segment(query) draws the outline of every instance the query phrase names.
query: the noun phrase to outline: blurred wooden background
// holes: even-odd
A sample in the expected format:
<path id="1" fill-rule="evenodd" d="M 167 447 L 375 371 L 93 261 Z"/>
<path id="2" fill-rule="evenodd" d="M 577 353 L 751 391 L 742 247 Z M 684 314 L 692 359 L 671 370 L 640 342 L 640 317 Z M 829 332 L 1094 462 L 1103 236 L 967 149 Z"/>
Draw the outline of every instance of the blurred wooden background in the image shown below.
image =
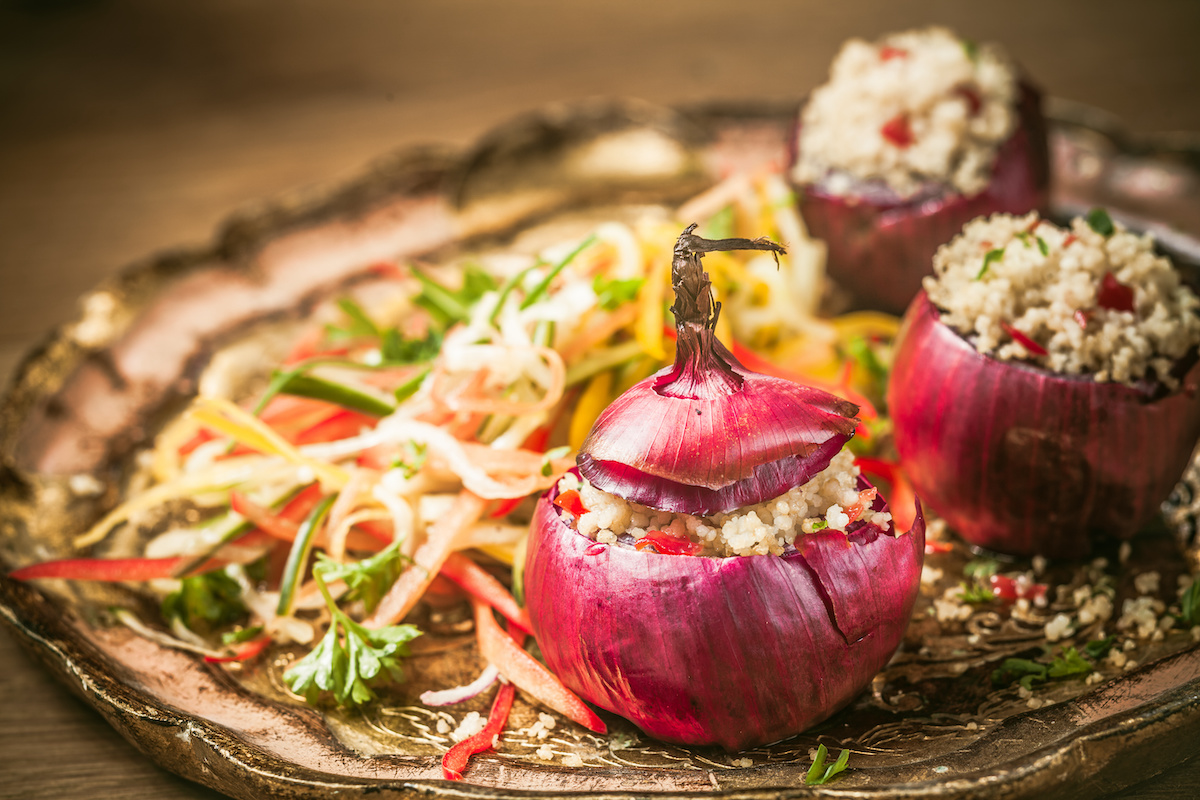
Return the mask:
<path id="1" fill-rule="evenodd" d="M 1122 119 L 1133 133 L 1200 130 L 1200 3 L 1193 0 L 1020 0 L 985 4 L 956 1 L 822 0 L 569 0 L 436 0 L 272 0 L 183 3 L 154 0 L 0 0 L 0 378 L 50 327 L 72 317 L 78 295 L 131 262 L 166 247 L 204 242 L 232 209 L 291 189 L 342 182 L 391 149 L 430 141 L 464 145 L 519 111 L 593 96 L 636 97 L 663 104 L 739 98 L 794 101 L 824 79 L 830 61 L 843 39 L 933 23 L 947 24 L 972 39 L 1002 42 L 1048 94 L 1102 107 Z M 112 733 L 102 720 L 43 675 L 0 633 L 0 797 L 209 798 L 215 795 L 160 771 Z M 1121 797 L 1200 797 L 1200 769 L 1186 765 Z"/>

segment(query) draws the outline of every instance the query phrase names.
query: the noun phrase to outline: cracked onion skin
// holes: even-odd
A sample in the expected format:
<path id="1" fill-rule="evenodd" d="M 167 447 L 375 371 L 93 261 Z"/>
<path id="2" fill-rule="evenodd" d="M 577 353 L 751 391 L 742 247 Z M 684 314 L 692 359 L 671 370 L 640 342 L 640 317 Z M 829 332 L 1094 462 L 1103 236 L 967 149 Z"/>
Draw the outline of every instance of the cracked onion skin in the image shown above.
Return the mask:
<path id="1" fill-rule="evenodd" d="M 535 634 L 547 665 L 581 698 L 630 720 L 652 738 L 685 745 L 716 745 L 732 752 L 788 738 L 831 716 L 863 690 L 900 645 L 918 592 L 924 546 L 924 523 L 919 504 L 912 531 L 897 535 L 863 523 L 851 533 L 825 532 L 798 537 L 796 554 L 725 557 L 665 555 L 620 545 L 599 544 L 574 530 L 567 514 L 553 505 L 557 485 L 539 500 L 532 523 L 525 572 L 526 596 Z M 887 505 L 878 497 L 873 508 L 884 511 Z"/>
<path id="2" fill-rule="evenodd" d="M 897 340 L 888 400 L 900 462 L 922 499 L 968 542 L 988 550 L 1016 555 L 1079 558 L 1088 554 L 1096 537 L 1128 538 L 1153 518 L 1183 472 L 1200 433 L 1200 364 L 1194 356 L 1179 363 L 1180 389 L 1162 396 L 1160 384 L 1136 388 L 1117 383 L 1099 383 L 1086 376 L 1061 375 L 1038 367 L 986 357 L 940 320 L 939 312 L 922 291 L 905 315 Z"/>
<path id="3" fill-rule="evenodd" d="M 1000 212 L 1022 215 L 1036 209 L 1046 215 L 1049 197 L 1049 156 L 1040 93 L 1023 80 L 1018 106 L 1018 124 L 1013 134 L 998 148 L 989 185 L 981 192 L 968 198 L 937 183 L 912 197 L 901 199 L 885 186 L 859 182 L 859 192 L 845 196 L 825 192 L 820 183 L 803 185 L 799 194 L 799 210 L 811 234 L 827 244 L 827 270 L 830 277 L 853 294 L 857 304 L 901 315 L 921 287 L 921 278 L 931 273 L 932 258 L 936 249 L 959 233 L 966 221 Z"/>

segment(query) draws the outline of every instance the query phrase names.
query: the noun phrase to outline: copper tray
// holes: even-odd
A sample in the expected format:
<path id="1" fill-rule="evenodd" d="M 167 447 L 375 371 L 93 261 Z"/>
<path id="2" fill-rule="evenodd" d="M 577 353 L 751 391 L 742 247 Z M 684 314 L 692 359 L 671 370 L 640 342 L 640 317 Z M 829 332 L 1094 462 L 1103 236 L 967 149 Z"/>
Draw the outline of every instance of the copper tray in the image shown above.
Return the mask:
<path id="1" fill-rule="evenodd" d="M 414 699 L 422 688 L 455 684 L 479 668 L 470 636 L 430 636 L 409 667 L 409 682 L 385 690 L 379 703 L 361 712 L 318 713 L 277 689 L 287 653 L 256 669 L 219 668 L 104 623 L 108 605 L 142 606 L 153 620 L 148 600 L 120 587 L 44 583 L 24 586 L 0 576 L 0 615 L 30 652 L 155 762 L 234 797 L 575 797 L 634 798 L 656 793 L 685 797 L 1086 797 L 1131 784 L 1195 754 L 1200 728 L 1200 650 L 1185 632 L 1137 644 L 1137 670 L 1107 670 L 1100 684 L 1058 680 L 1037 692 L 1046 705 L 1033 710 L 1014 688 L 993 688 L 987 676 L 1004 656 L 1040 652 L 1043 623 L 1070 599 L 1019 616 L 984 607 L 965 622 L 942 626 L 929 616 L 931 597 L 953 583 L 970 555 L 962 546 L 927 560 L 945 574 L 923 590 L 905 647 L 856 703 L 817 729 L 781 744 L 736 755 L 659 745 L 611 716 L 612 735 L 597 738 L 561 721 L 548 741 L 507 733 L 496 752 L 476 758 L 464 784 L 440 781 L 440 757 L 448 740 Z M 386 158 L 350 185 L 320 196 L 296 196 L 231 219 L 208 248 L 163 254 L 86 296 L 80 318 L 54 332 L 23 364 L 0 409 L 0 563 L 4 569 L 69 552 L 69 539 L 116 499 L 136 451 L 187 398 L 203 365 L 221 349 L 295 325 L 317 300 L 358 279 L 375 260 L 436 259 L 449 252 L 497 246 L 527 228 L 620 214 L 639 204 L 674 205 L 733 169 L 751 169 L 785 159 L 791 108 L 712 105 L 680 111 L 614 102 L 551 110 L 518 119 L 465 152 L 420 149 Z M 1200 231 L 1200 142 L 1193 138 L 1131 141 L 1101 112 L 1057 102 L 1051 107 L 1056 209 L 1065 214 L 1102 202 L 1135 225 L 1153 229 L 1184 264 L 1200 265 L 1200 242 L 1180 230 Z M 1166 599 L 1186 566 L 1164 525 L 1137 540 L 1127 565 L 1107 552 L 1118 608 L 1139 569 L 1159 570 Z M 804 785 L 811 750 L 818 742 L 855 752 L 844 776 L 824 788 Z M 1093 565 L 1053 565 L 1053 583 L 1076 587 L 1106 571 Z M 518 702 L 510 731 L 531 725 L 538 709 Z M 80 473 L 99 478 L 100 493 L 78 495 Z M 554 762 L 535 756 L 541 744 L 551 744 Z M 584 766 L 564 767 L 559 756 L 578 755 Z M 486 697 L 455 711 L 486 710 Z"/>

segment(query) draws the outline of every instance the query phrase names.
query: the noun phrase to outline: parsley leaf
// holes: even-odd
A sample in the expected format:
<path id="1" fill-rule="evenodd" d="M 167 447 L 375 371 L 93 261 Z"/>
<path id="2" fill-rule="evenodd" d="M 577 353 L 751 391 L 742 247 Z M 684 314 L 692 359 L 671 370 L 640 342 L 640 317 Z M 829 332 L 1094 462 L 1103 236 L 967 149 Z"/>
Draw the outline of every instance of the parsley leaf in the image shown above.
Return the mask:
<path id="1" fill-rule="evenodd" d="M 1086 216 L 1087 224 L 1097 233 L 1103 236 L 1111 236 L 1115 231 L 1115 226 L 1110 216 L 1106 210 L 1102 208 L 1097 207 L 1091 209 Z"/>
<path id="2" fill-rule="evenodd" d="M 406 479 L 411 479 L 421 471 L 427 461 L 427 443 L 410 441 L 405 443 L 406 457 L 400 455 L 393 461 L 392 468 L 400 470 Z"/>
<path id="3" fill-rule="evenodd" d="M 981 280 L 987 273 L 991 264 L 1003 258 L 1004 252 L 1004 248 L 996 248 L 987 252 L 984 257 L 981 269 L 976 276 L 975 280 Z"/>
<path id="4" fill-rule="evenodd" d="M 372 630 L 364 627 L 339 610 L 335 610 L 328 630 L 318 645 L 305 657 L 291 666 L 284 674 L 284 680 L 292 691 L 303 696 L 311 704 L 315 705 L 323 693 L 331 693 L 338 706 L 360 705 L 374 699 L 375 695 L 368 684 L 381 676 L 387 676 L 397 681 L 404 678 L 399 658 L 410 655 L 406 644 L 421 633 L 413 625 L 396 625 Z"/>
<path id="5" fill-rule="evenodd" d="M 377 338 L 381 332 L 376 324 L 366 313 L 358 303 L 347 297 L 337 300 L 338 307 L 349 319 L 348 323 L 341 327 L 330 325 L 326 326 L 326 334 L 332 341 L 363 338 Z"/>
<path id="6" fill-rule="evenodd" d="M 965 578 L 987 579 L 998 572 L 999 566 L 999 562 L 993 559 L 975 559 L 966 563 L 963 567 L 963 574 Z"/>
<path id="7" fill-rule="evenodd" d="M 422 338 L 404 338 L 396 328 L 390 328 L 382 332 L 380 352 L 383 364 L 390 365 L 414 364 L 434 359 L 440 351 L 443 338 L 442 333 L 431 328 Z"/>
<path id="8" fill-rule="evenodd" d="M 223 633 L 221 637 L 221 642 L 226 645 L 240 644 L 256 638 L 263 632 L 265 626 L 259 625 L 255 625 L 250 627 L 240 628 Z"/>
<path id="9" fill-rule="evenodd" d="M 1015 681 L 1019 682 L 1024 689 L 1032 689 L 1033 682 L 1042 683 L 1048 679 L 1048 668 L 1044 665 L 1031 660 L 1018 658 L 1005 658 L 1000 667 L 993 671 L 991 678 L 994 685 L 1007 685 Z"/>
<path id="10" fill-rule="evenodd" d="M 1178 617 L 1181 622 L 1192 626 L 1200 625 L 1200 574 L 1193 578 L 1192 583 L 1180 598 L 1180 613 Z"/>
<path id="11" fill-rule="evenodd" d="M 246 616 L 247 610 L 243 602 L 239 583 L 224 570 L 220 569 L 198 575 L 183 578 L 179 588 L 165 597 L 161 605 L 163 617 L 168 620 L 177 618 L 188 628 L 194 631 L 205 632 L 238 621 Z"/>
<path id="12" fill-rule="evenodd" d="M 597 296 L 599 305 L 602 309 L 611 311 L 635 299 L 639 290 L 645 281 L 643 277 L 624 279 L 605 280 L 603 276 L 597 276 L 593 282 L 593 289 Z"/>
<path id="13" fill-rule="evenodd" d="M 837 775 L 846 769 L 850 753 L 849 749 L 843 749 L 834 763 L 826 767 L 825 763 L 828 751 L 824 744 L 819 744 L 812 764 L 805 777 L 805 785 L 823 785 L 829 782 Z"/>
<path id="14" fill-rule="evenodd" d="M 403 680 L 400 658 L 409 655 L 407 643 L 422 634 L 415 626 L 401 624 L 371 630 L 355 621 L 339 608 L 329 592 L 325 578 L 344 580 L 353 592 L 376 593 L 376 600 L 391 582 L 382 580 L 395 568 L 393 561 L 399 557 L 394 545 L 376 556 L 353 565 L 345 565 L 325 559 L 314 566 L 313 574 L 331 615 L 329 628 L 317 647 L 287 670 L 282 677 L 290 689 L 315 705 L 324 693 L 331 694 L 339 706 L 362 705 L 376 696 L 368 684 L 381 677 Z"/>
<path id="15" fill-rule="evenodd" d="M 467 321 L 470 316 L 470 307 L 486 293 L 497 288 L 496 280 L 477 265 L 469 264 L 464 267 L 462 287 L 456 290 L 449 289 L 414 266 L 411 271 L 421 285 L 421 289 L 412 302 L 427 310 L 444 329 L 454 323 Z"/>
<path id="16" fill-rule="evenodd" d="M 1039 236 L 1035 237 L 1037 244 L 1039 250 L 1043 257 L 1049 256 L 1049 247 L 1045 240 Z"/>
<path id="17" fill-rule="evenodd" d="M 1103 639 L 1089 641 L 1084 646 L 1084 654 L 1093 660 L 1097 660 L 1106 656 L 1115 644 L 1117 640 L 1116 635 L 1111 635 Z"/>
<path id="18" fill-rule="evenodd" d="M 357 562 L 340 562 L 330 559 L 323 553 L 318 553 L 318 560 L 314 567 L 314 574 L 319 572 L 322 580 L 326 582 L 343 581 L 348 587 L 347 599 L 362 601 L 368 613 L 374 610 L 379 601 L 395 581 L 408 559 L 399 551 L 399 542 L 394 542 L 386 548 L 373 556 Z"/>
<path id="19" fill-rule="evenodd" d="M 973 40 L 967 39 L 962 39 L 961 42 L 963 49 L 968 58 L 973 62 L 978 61 L 978 45 Z"/>
<path id="20" fill-rule="evenodd" d="M 960 583 L 960 598 L 962 602 L 969 604 L 981 604 L 990 603 L 995 600 L 995 593 L 990 587 L 978 581 L 970 583 L 965 581 Z"/>
<path id="21" fill-rule="evenodd" d="M 1060 656 L 1054 658 L 1048 668 L 1048 676 L 1054 678 L 1087 675 L 1092 671 L 1092 665 L 1082 657 L 1075 647 L 1066 647 Z"/>

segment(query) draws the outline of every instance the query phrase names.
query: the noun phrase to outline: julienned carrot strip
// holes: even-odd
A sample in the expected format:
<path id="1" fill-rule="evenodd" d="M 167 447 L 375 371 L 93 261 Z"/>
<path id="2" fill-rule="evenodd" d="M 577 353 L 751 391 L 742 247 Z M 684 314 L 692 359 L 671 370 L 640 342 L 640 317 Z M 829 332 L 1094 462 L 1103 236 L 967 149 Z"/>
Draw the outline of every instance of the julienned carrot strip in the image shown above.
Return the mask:
<path id="1" fill-rule="evenodd" d="M 418 546 L 413 556 L 414 564 L 402 573 L 381 601 L 373 614 L 364 624 L 371 629 L 394 624 L 400 620 L 412 609 L 451 553 L 458 549 L 457 543 L 463 533 L 482 517 L 488 502 L 468 490 L 463 490 L 449 512 L 429 526 L 425 541 Z"/>
<path id="2" fill-rule="evenodd" d="M 299 527 L 298 523 L 294 522 L 251 501 L 242 492 L 232 491 L 230 497 L 231 509 L 251 522 L 257 527 L 274 538 L 285 541 L 293 541 L 296 537 Z"/>
<path id="3" fill-rule="evenodd" d="M 446 752 L 442 759 L 443 777 L 447 780 L 462 780 L 464 771 L 468 764 L 470 757 L 493 748 L 495 738 L 504 730 L 515 696 L 515 686 L 510 683 L 502 683 L 497 692 L 485 726 L 480 732 L 457 743 Z"/>
<path id="4" fill-rule="evenodd" d="M 477 637 L 481 653 L 485 660 L 495 665 L 505 679 L 516 685 L 519 689 L 554 710 L 594 732 L 606 734 L 606 726 L 588 706 L 543 665 L 515 643 L 511 637 L 502 630 L 493 615 L 491 605 L 472 597 Z"/>
<path id="5" fill-rule="evenodd" d="M 183 556 L 163 558 L 95 559 L 90 558 L 64 559 L 39 563 L 20 568 L 8 574 L 11 579 L 23 581 L 46 578 L 55 578 L 107 582 L 147 581 L 155 579 L 175 577 L 176 570 L 189 562 L 190 558 Z M 190 574 L 197 574 L 214 570 L 225 565 L 227 561 L 216 559 L 208 559 Z"/>
<path id="6" fill-rule="evenodd" d="M 228 656 L 204 656 L 205 663 L 218 663 L 241 662 L 252 660 L 263 653 L 268 647 L 272 640 L 270 636 L 265 635 L 244 643 Z"/>
<path id="7" fill-rule="evenodd" d="M 455 552 L 447 558 L 440 572 L 474 597 L 489 604 L 512 624 L 527 632 L 532 630 L 528 611 L 517 604 L 516 600 L 496 578 L 470 559 Z"/>

